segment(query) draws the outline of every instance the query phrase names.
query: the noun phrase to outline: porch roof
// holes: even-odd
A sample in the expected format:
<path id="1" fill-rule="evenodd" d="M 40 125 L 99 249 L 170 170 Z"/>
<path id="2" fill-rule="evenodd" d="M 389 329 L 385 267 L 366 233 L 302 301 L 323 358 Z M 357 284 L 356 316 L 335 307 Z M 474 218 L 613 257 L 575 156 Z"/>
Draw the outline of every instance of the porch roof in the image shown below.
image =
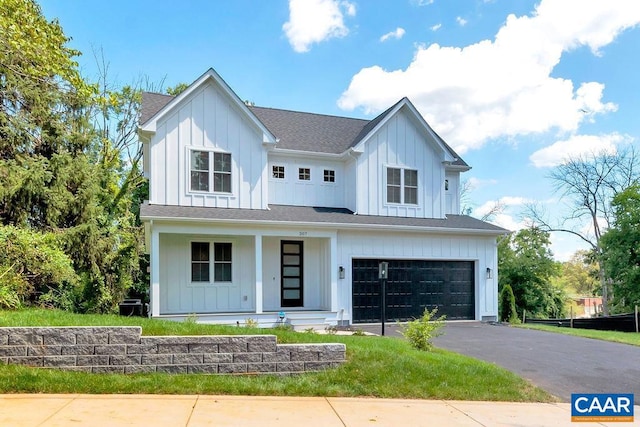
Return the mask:
<path id="1" fill-rule="evenodd" d="M 140 214 L 142 220 L 202 221 L 206 222 L 247 223 L 259 224 L 332 226 L 339 228 L 382 228 L 396 229 L 400 228 L 411 229 L 415 231 L 426 231 L 430 230 L 444 232 L 476 233 L 494 235 L 507 234 L 508 230 L 466 215 L 448 215 L 443 219 L 358 215 L 347 209 L 341 208 L 293 206 L 287 205 L 270 205 L 268 210 L 197 207 L 149 204 L 146 202 L 141 205 Z"/>

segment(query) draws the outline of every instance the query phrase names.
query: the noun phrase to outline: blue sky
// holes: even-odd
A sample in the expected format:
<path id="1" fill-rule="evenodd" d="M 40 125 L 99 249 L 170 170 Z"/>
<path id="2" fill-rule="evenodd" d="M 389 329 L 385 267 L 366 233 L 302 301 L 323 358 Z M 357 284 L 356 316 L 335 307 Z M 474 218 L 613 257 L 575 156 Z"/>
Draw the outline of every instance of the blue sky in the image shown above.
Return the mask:
<path id="1" fill-rule="evenodd" d="M 92 79 L 98 76 L 94 52 L 101 50 L 109 66 L 110 78 L 120 84 L 130 84 L 142 79 L 158 88 L 194 80 L 212 66 L 242 98 L 263 106 L 371 119 L 403 96 L 408 96 L 431 125 L 474 168 L 463 176 L 473 187 L 467 199 L 478 217 L 499 200 L 504 209 L 493 221 L 513 231 L 524 226 L 523 205 L 534 200 L 543 204 L 551 216 L 560 217 L 566 209 L 547 177 L 551 169 L 569 155 L 584 155 L 602 150 L 615 151 L 640 139 L 640 81 L 638 77 L 640 36 L 640 2 L 633 0 L 277 0 L 168 1 L 164 0 L 40 0 L 43 13 L 49 19 L 57 18 L 72 41 L 70 45 L 84 53 L 79 60 L 84 75 Z M 564 260 L 582 246 L 577 239 L 554 232 L 552 249 L 557 259 Z"/>

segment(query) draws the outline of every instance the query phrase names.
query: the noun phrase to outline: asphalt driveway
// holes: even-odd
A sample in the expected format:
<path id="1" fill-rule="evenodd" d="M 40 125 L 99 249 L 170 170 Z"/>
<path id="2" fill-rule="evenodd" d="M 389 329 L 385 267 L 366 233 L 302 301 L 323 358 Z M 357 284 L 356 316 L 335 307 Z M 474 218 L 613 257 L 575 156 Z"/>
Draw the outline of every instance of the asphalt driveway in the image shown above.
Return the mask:
<path id="1" fill-rule="evenodd" d="M 560 334 L 478 322 L 449 322 L 444 328 L 444 334 L 433 341 L 436 346 L 493 363 L 503 367 L 529 380 L 534 384 L 565 401 L 570 401 L 571 393 L 632 393 L 640 397 L 640 347 Z M 385 333 L 390 336 L 399 336 L 396 325 L 387 325 Z M 367 326 L 362 329 L 380 334 L 380 326 Z"/>

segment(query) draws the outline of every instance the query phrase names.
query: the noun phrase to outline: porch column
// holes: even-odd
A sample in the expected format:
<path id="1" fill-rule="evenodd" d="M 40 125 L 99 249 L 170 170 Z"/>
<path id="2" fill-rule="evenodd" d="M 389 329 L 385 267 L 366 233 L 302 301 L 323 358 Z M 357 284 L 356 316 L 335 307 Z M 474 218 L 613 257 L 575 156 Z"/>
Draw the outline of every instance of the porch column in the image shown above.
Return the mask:
<path id="1" fill-rule="evenodd" d="M 337 235 L 333 235 L 330 239 L 330 272 L 331 283 L 330 290 L 331 312 L 338 312 L 338 271 L 337 248 Z"/>
<path id="2" fill-rule="evenodd" d="M 152 229 L 151 238 L 150 261 L 151 272 L 150 273 L 150 302 L 151 316 L 155 317 L 160 315 L 160 311 L 159 268 L 159 245 L 159 232 L 151 225 Z"/>
<path id="3" fill-rule="evenodd" d="M 262 264 L 262 234 L 256 234 L 254 239 L 255 261 L 255 304 L 256 314 L 259 314 L 263 313 L 263 299 Z"/>

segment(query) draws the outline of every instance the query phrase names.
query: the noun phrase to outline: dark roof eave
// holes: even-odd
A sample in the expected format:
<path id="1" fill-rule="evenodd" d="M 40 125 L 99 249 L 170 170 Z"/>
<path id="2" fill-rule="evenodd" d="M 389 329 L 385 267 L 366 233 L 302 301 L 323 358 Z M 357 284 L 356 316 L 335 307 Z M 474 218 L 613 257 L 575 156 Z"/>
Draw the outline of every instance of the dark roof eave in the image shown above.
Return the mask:
<path id="1" fill-rule="evenodd" d="M 336 215 L 336 213 L 322 214 L 314 219 L 303 218 L 309 211 L 315 208 L 274 205 L 275 213 L 268 210 L 258 210 L 251 212 L 264 218 L 213 217 L 209 215 L 217 209 L 227 214 L 241 213 L 246 214 L 247 211 L 240 209 L 212 208 L 190 208 L 170 207 L 144 204 L 141 208 L 140 220 L 147 221 L 176 222 L 187 223 L 214 223 L 234 225 L 242 225 L 253 224 L 259 226 L 303 226 L 321 228 L 360 230 L 365 229 L 417 232 L 424 232 L 446 234 L 466 234 L 496 236 L 510 233 L 504 229 L 467 216 L 453 215 L 448 216 L 460 222 L 467 222 L 466 226 L 456 226 L 456 221 L 449 219 L 422 219 L 393 217 L 361 216 L 348 213 L 343 208 L 338 216 L 328 217 L 324 215 Z M 282 219 L 278 213 L 283 209 L 295 209 L 298 213 L 288 219 Z M 402 224 L 403 221 L 416 221 L 427 222 L 430 224 Z M 272 214 L 280 219 L 264 217 Z M 151 209 L 157 212 L 144 212 Z M 342 221 L 334 219 L 340 219 L 343 214 Z M 170 212 L 163 213 L 164 209 Z M 481 227 L 473 226 L 479 224 Z"/>

